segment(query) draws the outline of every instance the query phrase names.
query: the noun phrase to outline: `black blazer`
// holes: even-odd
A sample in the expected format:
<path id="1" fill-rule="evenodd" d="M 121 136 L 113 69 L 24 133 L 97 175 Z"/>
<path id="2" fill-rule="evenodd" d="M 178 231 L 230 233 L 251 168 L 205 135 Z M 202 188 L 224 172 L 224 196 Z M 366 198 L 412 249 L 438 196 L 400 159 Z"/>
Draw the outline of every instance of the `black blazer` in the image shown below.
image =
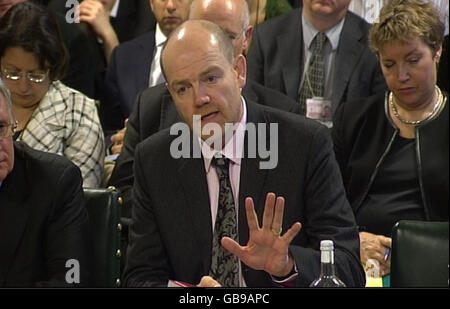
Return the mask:
<path id="1" fill-rule="evenodd" d="M 243 158 L 241 164 L 238 220 L 239 242 L 246 245 L 249 236 L 244 207 L 244 198 L 253 197 L 258 218 L 261 223 L 266 194 L 272 192 L 285 197 L 286 201 L 282 227 L 285 231 L 297 220 L 303 224 L 302 230 L 292 243 L 290 250 L 299 268 L 299 275 L 296 281 L 296 286 L 307 286 L 320 274 L 320 241 L 324 239 L 334 239 L 336 251 L 335 258 L 339 277 L 349 286 L 364 286 L 364 273 L 359 260 L 359 238 L 351 209 L 346 199 L 339 170 L 335 160 L 330 136 L 327 128 L 301 116 L 269 108 L 247 101 L 248 123 L 278 123 L 278 166 L 270 170 L 259 168 L 260 158 Z M 124 277 L 124 286 L 165 286 L 169 278 L 197 284 L 203 275 L 207 275 L 210 268 L 212 245 L 212 225 L 206 176 L 203 159 L 174 159 L 169 152 L 170 144 L 177 137 L 169 135 L 169 128 L 153 135 L 138 145 L 136 151 L 132 222 L 130 229 L 130 240 Z M 251 269 L 243 264 L 243 274 L 248 287 L 275 286 L 267 273 Z"/>
<path id="2" fill-rule="evenodd" d="M 303 70 L 303 37 L 301 9 L 297 9 L 285 15 L 270 20 L 258 26 L 255 31 L 248 57 L 248 77 L 267 87 L 275 89 L 287 95 L 297 101 L 300 83 Z M 387 89 L 378 61 L 374 53 L 368 47 L 368 33 L 370 25 L 364 20 L 351 12 L 348 12 L 342 29 L 335 61 L 336 66 L 332 94 L 332 105 L 334 110 L 343 102 L 350 100 L 369 96 Z"/>
<path id="3" fill-rule="evenodd" d="M 124 120 L 129 117 L 138 93 L 148 88 L 149 79 L 152 60 L 155 47 L 155 32 L 151 31 L 135 39 L 120 45 L 114 50 L 110 62 L 106 71 L 105 82 L 105 98 L 102 103 L 100 109 L 100 113 L 103 127 L 107 134 L 114 131 L 119 130 L 124 127 Z"/>
<path id="4" fill-rule="evenodd" d="M 182 121 L 177 112 L 171 96 L 165 85 L 161 84 L 147 89 L 138 95 L 136 105 L 131 115 L 130 115 L 122 152 L 116 162 L 116 165 L 112 173 L 109 184 L 121 190 L 124 203 L 122 209 L 122 216 L 126 218 L 131 218 L 131 188 L 133 184 L 134 176 L 133 170 L 134 156 L 136 145 L 153 134 L 163 129 L 168 128 L 175 123 Z M 299 113 L 299 104 L 280 93 L 262 86 L 252 81 L 248 81 L 242 92 L 245 98 L 263 105 L 295 113 Z"/>
<path id="5" fill-rule="evenodd" d="M 1 251 L 0 258 L 0 287 L 30 287 L 67 286 L 65 278 L 67 271 L 71 268 L 66 268 L 66 262 L 71 259 L 78 259 L 80 266 L 80 285 L 88 285 L 89 261 L 86 255 L 88 250 L 87 231 L 88 216 L 84 204 L 81 173 L 77 167 L 64 157 L 34 150 L 20 142 L 15 142 L 14 147 L 15 157 L 14 168 L 3 182 L 0 188 L 0 244 Z"/>
<path id="6" fill-rule="evenodd" d="M 379 164 L 383 163 L 384 153 L 392 142 L 392 138 L 400 133 L 387 114 L 388 108 L 385 102 L 385 94 L 379 94 L 362 101 L 350 101 L 340 107 L 335 115 L 333 131 L 332 131 L 337 161 L 340 166 L 349 201 L 355 213 L 359 210 L 370 189 L 378 170 Z M 416 155 L 421 194 L 426 219 L 433 221 L 448 221 L 449 209 L 449 123 L 448 94 L 447 103 L 439 116 L 431 121 L 416 128 Z"/>

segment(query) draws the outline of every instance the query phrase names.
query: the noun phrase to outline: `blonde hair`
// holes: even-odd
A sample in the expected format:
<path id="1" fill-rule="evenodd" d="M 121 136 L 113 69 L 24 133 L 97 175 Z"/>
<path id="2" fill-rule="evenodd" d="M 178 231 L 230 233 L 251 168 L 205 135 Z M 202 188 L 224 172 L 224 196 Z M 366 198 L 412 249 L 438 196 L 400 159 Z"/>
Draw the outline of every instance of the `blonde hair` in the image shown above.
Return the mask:
<path id="1" fill-rule="evenodd" d="M 381 9 L 380 13 L 379 22 L 375 24 L 370 31 L 369 36 L 370 46 L 373 51 L 378 54 L 380 49 L 387 43 L 397 40 L 405 42 L 411 39 L 420 38 L 427 46 L 428 44 L 434 55 L 443 41 L 445 28 L 444 24 L 440 19 L 439 14 L 434 4 L 428 1 L 418 0 L 391 0 Z"/>

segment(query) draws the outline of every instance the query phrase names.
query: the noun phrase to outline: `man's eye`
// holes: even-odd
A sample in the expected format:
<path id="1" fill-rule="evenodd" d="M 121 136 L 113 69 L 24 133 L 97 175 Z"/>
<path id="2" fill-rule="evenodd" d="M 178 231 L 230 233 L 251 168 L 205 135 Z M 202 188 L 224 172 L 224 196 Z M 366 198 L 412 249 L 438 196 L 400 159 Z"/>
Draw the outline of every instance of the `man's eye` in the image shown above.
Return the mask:
<path id="1" fill-rule="evenodd" d="M 185 93 L 186 91 L 186 87 L 181 87 L 176 90 L 177 94 L 180 94 L 178 95 Z"/>
<path id="2" fill-rule="evenodd" d="M 217 77 L 215 76 L 209 76 L 208 75 L 207 80 L 209 83 L 213 83 L 217 81 Z"/>

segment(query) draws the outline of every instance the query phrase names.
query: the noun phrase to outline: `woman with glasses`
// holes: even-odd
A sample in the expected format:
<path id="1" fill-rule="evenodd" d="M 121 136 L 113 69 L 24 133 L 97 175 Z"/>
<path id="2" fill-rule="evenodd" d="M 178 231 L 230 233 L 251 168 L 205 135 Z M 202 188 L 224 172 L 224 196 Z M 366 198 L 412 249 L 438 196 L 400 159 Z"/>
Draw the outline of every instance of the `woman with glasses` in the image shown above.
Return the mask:
<path id="1" fill-rule="evenodd" d="M 68 158 L 79 167 L 82 173 L 85 187 L 98 187 L 102 179 L 104 152 L 104 142 L 102 130 L 94 101 L 77 91 L 66 86 L 59 81 L 63 76 L 67 63 L 67 53 L 60 38 L 57 26 L 52 16 L 43 8 L 30 2 L 25 2 L 16 5 L 9 10 L 0 21 L 0 63 L 1 75 L 6 85 L 10 90 L 13 103 L 13 111 L 18 123 L 14 139 L 25 143 L 29 146 L 38 150 L 60 154 Z"/>
<path id="2" fill-rule="evenodd" d="M 361 260 L 365 264 L 369 259 L 379 261 L 382 276 L 390 273 L 390 262 L 391 234 L 393 226 L 400 220 L 449 221 L 449 124 L 448 95 L 437 86 L 437 68 L 441 57 L 444 26 L 433 3 L 421 0 L 391 0 L 381 10 L 379 20 L 370 31 L 370 46 L 377 54 L 389 91 L 363 100 L 345 102 L 336 112 L 333 127 L 336 156 L 340 165 L 348 197 L 360 229 L 360 246 Z"/>

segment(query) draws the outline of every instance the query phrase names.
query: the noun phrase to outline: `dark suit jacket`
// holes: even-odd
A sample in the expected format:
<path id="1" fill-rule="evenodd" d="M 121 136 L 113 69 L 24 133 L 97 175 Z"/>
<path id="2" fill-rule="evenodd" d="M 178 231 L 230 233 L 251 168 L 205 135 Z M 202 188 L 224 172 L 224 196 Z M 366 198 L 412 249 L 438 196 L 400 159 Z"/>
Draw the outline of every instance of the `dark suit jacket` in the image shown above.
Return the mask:
<path id="1" fill-rule="evenodd" d="M 148 31 L 155 30 L 156 26 L 156 19 L 149 5 L 149 0 L 121 0 L 119 4 L 117 17 L 111 19 L 111 23 L 116 32 L 120 42 L 125 42 L 135 38 L 148 32 Z"/>
<path id="2" fill-rule="evenodd" d="M 129 119 L 123 150 L 116 162 L 116 166 L 110 178 L 109 185 L 115 186 L 121 191 L 124 202 L 122 209 L 122 216 L 126 218 L 131 217 L 131 188 L 133 184 L 134 176 L 133 170 L 134 156 L 136 145 L 153 134 L 163 129 L 168 128 L 175 123 L 182 121 L 177 112 L 172 98 L 165 85 L 161 84 L 150 88 L 140 93 L 136 101 L 136 105 Z M 280 93 L 262 86 L 249 80 L 242 92 L 246 98 L 260 104 L 295 113 L 299 113 L 299 104 Z"/>
<path id="3" fill-rule="evenodd" d="M 66 262 L 70 259 L 77 259 L 80 264 L 80 284 L 87 285 L 88 268 L 86 228 L 87 230 L 88 216 L 84 205 L 81 174 L 78 168 L 66 158 L 56 155 L 33 150 L 21 142 L 16 142 L 14 146 L 15 152 L 15 161 L 13 170 L 3 182 L 0 188 L 0 244 L 1 251 L 0 258 L 0 287 L 11 287 L 58 286 L 67 285 L 65 280 L 66 272 L 71 268 L 66 268 Z"/>
<path id="4" fill-rule="evenodd" d="M 278 123 L 278 166 L 270 170 L 259 168 L 260 158 L 243 158 L 241 163 L 238 220 L 239 242 L 243 245 L 247 244 L 249 235 L 243 199 L 250 197 L 254 198 L 256 212 L 261 223 L 266 194 L 272 192 L 285 197 L 286 201 L 282 229 L 287 230 L 294 222 L 299 221 L 303 224 L 302 230 L 291 244 L 290 250 L 299 268 L 299 275 L 296 281 L 296 286 L 307 286 L 320 274 L 320 259 L 319 242 L 324 239 L 332 239 L 335 244 L 335 258 L 338 275 L 348 286 L 364 286 L 364 274 L 359 261 L 359 238 L 352 211 L 346 199 L 338 166 L 335 160 L 331 139 L 327 128 L 301 116 L 269 108 L 247 101 L 248 123 Z M 132 222 L 130 229 L 130 241 L 124 278 L 125 286 L 151 286 L 166 285 L 169 278 L 197 284 L 203 275 L 207 275 L 210 268 L 212 245 L 212 226 L 206 175 L 202 158 L 192 159 L 185 158 L 175 159 L 169 153 L 170 143 L 177 137 L 169 135 L 169 128 L 153 135 L 138 145 L 136 151 Z M 266 272 L 253 270 L 243 264 L 243 274 L 248 287 L 275 286 Z M 246 135 L 244 150 L 248 143 Z"/>
<path id="5" fill-rule="evenodd" d="M 107 69 L 105 79 L 105 99 L 102 103 L 100 111 L 103 127 L 107 134 L 116 130 L 123 128 L 124 121 L 131 113 L 137 94 L 148 87 L 151 64 L 155 46 L 155 32 L 151 31 L 135 39 L 120 45 L 113 52 L 110 63 Z"/>
<path id="6" fill-rule="evenodd" d="M 399 135 L 399 131 L 387 114 L 388 109 L 385 99 L 386 94 L 380 94 L 368 98 L 363 101 L 348 101 L 336 111 L 334 126 L 332 132 L 336 157 L 341 169 L 342 176 L 348 199 L 358 220 L 358 212 L 364 205 L 379 171 L 384 165 L 387 151 L 391 148 L 395 138 Z M 449 112 L 448 101 L 443 110 L 436 118 L 429 122 L 416 127 L 415 153 L 418 182 L 417 182 L 421 195 L 425 219 L 431 221 L 448 221 L 449 215 Z M 391 236 L 392 226 L 386 230 L 379 227 L 384 226 L 380 222 L 378 231 L 371 230 L 361 226 L 360 228 L 369 232 Z M 386 185 L 391 184 L 395 187 L 395 182 L 402 178 L 397 176 L 390 178 L 386 177 L 382 179 Z M 398 222 L 398 217 L 389 218 L 385 217 L 378 220 L 384 222 Z M 373 218 L 374 223 L 378 218 Z"/>
<path id="7" fill-rule="evenodd" d="M 73 27 L 83 34 L 84 38 L 82 42 L 80 38 L 77 44 L 68 44 L 68 49 L 71 55 L 81 59 L 82 55 L 85 62 L 71 65 L 68 77 L 70 79 L 66 81 L 67 85 L 81 91 L 92 98 L 105 101 L 105 87 L 104 82 L 107 65 L 104 53 L 103 47 L 98 41 L 97 35 L 83 24 L 83 30 L 88 33 L 82 32 L 76 24 L 67 24 L 64 18 L 68 10 L 72 10 L 73 7 L 66 8 L 65 1 L 56 0 L 51 2 L 47 5 L 51 10 L 63 16 L 61 24 L 63 37 L 67 36 L 67 30 Z M 121 43 L 128 41 L 141 35 L 155 28 L 156 20 L 150 8 L 148 0 L 122 0 L 119 4 L 117 16 L 110 19 L 111 24 L 115 31 Z M 81 88 L 77 85 L 81 84 Z"/>
<path id="8" fill-rule="evenodd" d="M 121 0 L 119 4 L 117 15 L 116 17 L 111 19 L 111 24 L 116 32 L 120 42 L 124 42 L 134 38 L 151 30 L 154 30 L 156 26 L 156 20 L 153 13 L 150 8 L 148 0 Z M 66 7 L 66 1 L 56 0 L 49 0 L 48 7 L 52 10 L 61 13 L 65 15 L 67 11 L 72 9 L 74 7 Z"/>
<path id="9" fill-rule="evenodd" d="M 303 36 L 301 18 L 301 9 L 296 9 L 290 13 L 268 21 L 258 26 L 253 37 L 248 57 L 248 78 L 252 79 L 267 87 L 275 89 L 287 95 L 297 101 L 299 88 L 303 69 Z M 368 36 L 369 24 L 361 18 L 348 11 L 342 30 L 335 61 L 336 65 L 332 95 L 332 105 L 334 111 L 339 104 L 348 100 L 367 97 L 375 93 L 381 92 L 387 89 L 378 61 L 374 53 L 368 47 Z"/>

